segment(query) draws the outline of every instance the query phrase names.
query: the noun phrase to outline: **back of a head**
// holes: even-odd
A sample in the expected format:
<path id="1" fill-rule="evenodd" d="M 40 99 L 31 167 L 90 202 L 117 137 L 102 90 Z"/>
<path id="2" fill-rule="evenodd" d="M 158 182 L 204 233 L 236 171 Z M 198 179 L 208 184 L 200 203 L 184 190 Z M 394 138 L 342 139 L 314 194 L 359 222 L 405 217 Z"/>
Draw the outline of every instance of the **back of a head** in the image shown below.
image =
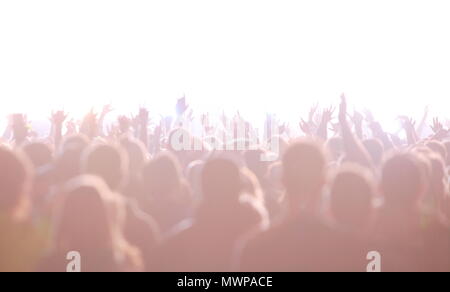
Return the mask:
<path id="1" fill-rule="evenodd" d="M 88 146 L 90 142 L 88 137 L 83 134 L 79 133 L 79 134 L 70 135 L 63 140 L 61 147 L 61 151 L 64 151 L 68 149 L 79 149 L 83 150 Z"/>
<path id="2" fill-rule="evenodd" d="M 208 202 L 229 202 L 233 203 L 238 202 L 239 196 L 242 189 L 242 182 L 239 169 L 231 160 L 221 158 L 217 158 L 206 162 L 202 171 L 202 188 L 204 200 Z"/>
<path id="3" fill-rule="evenodd" d="M 426 188 L 424 173 L 420 166 L 419 158 L 411 153 L 397 153 L 385 161 L 382 170 L 381 188 L 384 196 L 385 202 L 388 206 L 411 208 L 417 206 L 418 201 L 424 193 Z"/>
<path id="4" fill-rule="evenodd" d="M 322 146 L 316 142 L 304 139 L 306 140 L 300 140 L 291 145 L 290 146 L 283 157 L 283 182 L 287 192 L 289 195 L 304 194 L 314 194 L 320 191 L 325 183 L 326 173 L 327 159 Z"/>
<path id="5" fill-rule="evenodd" d="M 86 150 L 84 159 L 83 160 L 83 169 L 85 173 L 96 175 L 102 178 L 112 190 L 118 190 L 123 185 L 127 172 L 127 157 L 125 152 L 120 148 L 115 146 L 104 144 L 97 144 Z"/>
<path id="6" fill-rule="evenodd" d="M 53 158 L 53 156 L 52 149 L 47 144 L 39 142 L 32 142 L 34 143 L 29 143 L 24 145 L 22 149 L 23 151 L 27 156 L 33 164 L 35 168 L 37 168 L 42 167 L 51 163 Z"/>
<path id="7" fill-rule="evenodd" d="M 177 159 L 173 155 L 168 152 L 165 152 L 160 154 L 153 159 L 147 163 L 143 170 L 142 174 L 142 178 L 144 190 L 147 194 L 154 196 L 165 196 L 172 192 L 175 189 L 179 188 L 181 181 L 181 172 L 179 164 Z"/>
<path id="8" fill-rule="evenodd" d="M 107 192 L 110 192 L 105 183 L 99 177 L 87 176 L 81 176 L 67 183 L 61 204 L 56 215 L 55 229 L 56 243 L 59 248 L 76 248 L 80 250 L 89 250 L 101 248 L 111 249 L 113 245 L 113 227 L 114 222 L 113 218 L 112 203 L 108 203 L 108 199 L 113 197 Z"/>
<path id="9" fill-rule="evenodd" d="M 379 165 L 382 163 L 384 152 L 384 147 L 381 141 L 377 139 L 368 139 L 363 141 L 363 145 L 371 157 L 373 162 L 377 165 Z"/>
<path id="10" fill-rule="evenodd" d="M 64 183 L 69 180 L 77 176 L 81 173 L 81 164 L 82 154 L 83 150 L 75 147 L 73 148 L 67 148 L 58 155 L 55 160 L 54 174 L 55 182 L 58 183 Z"/>
<path id="11" fill-rule="evenodd" d="M 369 221 L 372 208 L 372 201 L 375 195 L 374 180 L 368 171 L 360 167 L 353 165 L 347 165 L 340 169 L 336 175 L 331 186 L 330 195 L 330 205 L 333 218 L 337 221 L 338 224 L 349 227 L 362 227 Z"/>
<path id="12" fill-rule="evenodd" d="M 129 168 L 133 175 L 141 172 L 148 158 L 146 152 L 145 145 L 140 141 L 136 139 L 128 137 L 120 139 L 120 143 L 124 149 L 127 153 L 129 158 Z"/>
<path id="13" fill-rule="evenodd" d="M 28 188 L 31 172 L 31 167 L 29 161 L 23 156 L 4 147 L 0 147 L 0 211 L 9 212 L 14 211 L 21 203 L 27 194 L 27 186 Z"/>

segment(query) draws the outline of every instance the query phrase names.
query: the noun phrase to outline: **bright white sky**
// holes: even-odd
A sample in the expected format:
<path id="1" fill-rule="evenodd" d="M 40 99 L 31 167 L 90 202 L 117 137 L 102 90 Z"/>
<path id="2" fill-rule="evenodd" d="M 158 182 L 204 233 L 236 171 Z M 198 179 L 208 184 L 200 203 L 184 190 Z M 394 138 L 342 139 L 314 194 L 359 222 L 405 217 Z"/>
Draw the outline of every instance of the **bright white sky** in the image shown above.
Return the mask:
<path id="1" fill-rule="evenodd" d="M 239 109 L 242 114 L 256 119 L 267 111 L 276 112 L 282 118 L 290 119 L 306 112 L 315 99 L 325 105 L 337 99 L 342 91 L 358 108 L 371 107 L 380 119 L 390 120 L 395 113 L 420 115 L 425 104 L 431 104 L 433 113 L 441 115 L 450 104 L 450 1 L 422 0 L 332 1 L 316 0 L 305 1 L 291 0 L 201 0 L 117 1 L 113 0 L 41 1 L 1 0 L 0 7 L 0 112 L 25 111 L 46 117 L 51 109 L 65 108 L 77 115 L 93 106 L 99 109 L 103 103 L 112 102 L 118 113 L 134 110 L 140 105 L 147 105 L 153 113 L 172 113 L 175 100 L 184 94 L 198 110 Z"/>

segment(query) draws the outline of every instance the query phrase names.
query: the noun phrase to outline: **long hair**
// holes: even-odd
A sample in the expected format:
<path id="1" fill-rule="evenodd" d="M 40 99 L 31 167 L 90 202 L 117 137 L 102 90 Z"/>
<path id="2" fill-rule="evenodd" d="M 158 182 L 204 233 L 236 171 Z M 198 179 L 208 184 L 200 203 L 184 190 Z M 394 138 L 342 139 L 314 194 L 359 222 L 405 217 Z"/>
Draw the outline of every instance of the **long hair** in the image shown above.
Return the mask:
<path id="1" fill-rule="evenodd" d="M 111 192 L 108 187 L 101 179 L 94 176 L 86 175 L 74 179 L 66 184 L 62 196 L 62 200 L 55 214 L 55 249 L 62 251 L 72 250 L 85 251 L 89 254 L 95 253 L 97 251 L 111 251 L 114 259 L 119 262 L 128 261 L 132 263 L 131 265 L 137 267 L 141 265 L 138 251 L 128 244 L 123 235 L 122 231 L 122 227 L 125 215 L 125 211 L 122 199 L 116 194 Z"/>

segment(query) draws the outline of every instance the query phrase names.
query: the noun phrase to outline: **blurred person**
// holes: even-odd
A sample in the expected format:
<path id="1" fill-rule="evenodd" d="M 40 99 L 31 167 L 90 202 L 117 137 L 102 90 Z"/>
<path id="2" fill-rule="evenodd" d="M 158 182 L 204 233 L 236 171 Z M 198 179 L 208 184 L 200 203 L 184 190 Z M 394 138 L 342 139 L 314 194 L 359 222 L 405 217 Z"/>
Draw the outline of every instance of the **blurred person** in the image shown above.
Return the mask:
<path id="1" fill-rule="evenodd" d="M 142 190 L 141 189 L 141 183 L 140 185 L 142 171 L 149 158 L 148 152 L 146 151 L 145 146 L 142 142 L 136 139 L 129 137 L 124 137 L 120 139 L 120 143 L 123 148 L 127 153 L 128 158 L 128 171 L 129 175 L 127 183 L 124 187 L 123 194 L 128 197 L 137 198 Z"/>
<path id="2" fill-rule="evenodd" d="M 339 169 L 332 182 L 330 188 L 329 209 L 332 221 L 333 231 L 329 239 L 329 260 L 328 269 L 332 271 L 351 271 L 360 272 L 365 271 L 367 263 L 366 258 L 367 253 L 372 250 L 370 244 L 371 236 L 369 230 L 371 230 L 374 212 L 373 207 L 373 203 L 376 196 L 375 185 L 375 180 L 370 172 L 366 169 L 357 165 L 350 164 L 346 164 Z"/>
<path id="3" fill-rule="evenodd" d="M 164 244 L 161 249 L 161 266 L 163 271 L 194 272 L 223 272 L 232 271 L 233 263 L 233 252 L 240 238 L 261 224 L 263 215 L 259 212 L 254 200 L 256 195 L 244 196 L 244 181 L 238 167 L 232 161 L 221 158 L 216 158 L 206 162 L 202 172 L 202 180 L 203 200 L 195 213 L 193 220 L 179 225 L 178 230 L 174 230 L 173 234 Z"/>
<path id="4" fill-rule="evenodd" d="M 25 144 L 22 148 L 23 152 L 25 153 L 32 163 L 35 168 L 38 169 L 41 167 L 48 165 L 53 162 L 53 150 L 48 144 L 40 142 L 33 142 L 31 143 Z"/>
<path id="5" fill-rule="evenodd" d="M 67 254 L 72 251 L 78 252 L 81 257 L 81 272 L 108 272 L 131 271 L 140 271 L 143 267 L 139 251 L 128 243 L 122 232 L 122 227 L 125 216 L 123 203 L 117 195 L 113 194 L 101 179 L 93 176 L 80 176 L 67 183 L 64 190 L 63 197 L 54 218 L 54 236 L 52 249 L 42 260 L 39 270 L 49 272 L 64 272 L 68 263 Z"/>
<path id="6" fill-rule="evenodd" d="M 260 185 L 264 200 L 270 214 L 270 218 L 275 219 L 279 214 L 281 208 L 279 198 L 279 194 L 276 190 L 272 180 L 270 180 L 268 171 L 271 164 L 270 162 L 260 160 L 262 156 L 266 154 L 263 150 L 259 149 L 257 150 L 248 150 L 243 153 L 244 160 L 247 167 L 255 176 L 258 181 L 256 183 Z"/>
<path id="7" fill-rule="evenodd" d="M 318 271 L 326 269 L 326 260 L 323 255 L 326 254 L 326 239 L 331 232 L 321 217 L 320 213 L 323 189 L 326 184 L 328 159 L 321 144 L 308 140 L 301 140 L 290 145 L 282 159 L 282 165 L 283 171 L 282 178 L 286 193 L 286 199 L 288 203 L 287 217 L 278 225 L 272 226 L 269 230 L 257 235 L 248 242 L 241 254 L 240 271 L 261 271 L 269 272 L 282 271 Z"/>
<path id="8" fill-rule="evenodd" d="M 142 193 L 139 197 L 139 203 L 147 213 L 152 215 L 158 223 L 161 231 L 164 234 L 168 232 L 176 225 L 180 222 L 192 216 L 193 200 L 189 186 L 183 177 L 181 167 L 175 157 L 170 152 L 162 152 L 144 166 L 142 174 Z"/>
<path id="9" fill-rule="evenodd" d="M 51 190 L 51 184 L 53 183 L 53 179 L 51 175 L 49 175 L 48 171 L 52 166 L 53 162 L 53 149 L 48 144 L 41 142 L 26 143 L 22 148 L 23 151 L 32 163 L 36 171 L 32 184 L 31 194 L 32 208 L 33 216 L 39 216 L 46 204 L 47 195 Z"/>
<path id="10" fill-rule="evenodd" d="M 0 271 L 29 272 L 35 269 L 39 258 L 46 248 L 48 232 L 46 226 L 37 226 L 31 222 L 29 215 L 30 207 L 30 190 L 32 181 L 33 171 L 31 164 L 23 155 L 12 151 L 0 145 L 0 254 Z"/>
<path id="11" fill-rule="evenodd" d="M 128 158 L 126 152 L 118 146 L 100 143 L 92 145 L 85 151 L 82 161 L 82 168 L 84 173 L 98 176 L 103 179 L 110 189 L 110 190 L 121 195 L 123 188 L 126 184 L 126 181 L 129 176 L 128 163 Z M 140 207 L 134 198 L 124 197 L 126 216 L 124 226 L 124 234 L 126 239 L 132 244 L 141 250 L 144 261 L 146 270 L 153 270 L 152 262 L 154 254 L 154 250 L 160 241 L 159 227 L 153 218 L 153 214 L 146 214 Z"/>
<path id="12" fill-rule="evenodd" d="M 448 266 L 450 257 L 448 251 L 450 244 L 450 234 L 446 227 L 441 225 L 423 221 L 422 211 L 420 207 L 430 185 L 431 169 L 428 163 L 428 172 L 424 168 L 427 162 L 417 154 L 409 153 L 397 153 L 387 159 L 383 166 L 382 172 L 381 187 L 384 198 L 384 204 L 378 212 L 375 230 L 379 246 L 378 251 L 383 254 L 383 271 L 419 271 L 448 270 L 450 266 Z M 440 240 L 435 240 L 438 235 Z"/>

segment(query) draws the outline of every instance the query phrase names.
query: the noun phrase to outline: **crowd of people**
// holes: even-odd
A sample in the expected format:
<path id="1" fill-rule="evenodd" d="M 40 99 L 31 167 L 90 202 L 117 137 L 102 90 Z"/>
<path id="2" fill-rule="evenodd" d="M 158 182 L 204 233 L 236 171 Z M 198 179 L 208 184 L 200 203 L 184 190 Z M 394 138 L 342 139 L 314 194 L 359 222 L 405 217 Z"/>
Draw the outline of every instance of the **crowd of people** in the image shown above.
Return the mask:
<path id="1" fill-rule="evenodd" d="M 81 271 L 155 271 L 208 272 L 247 271 L 251 272 L 302 271 L 366 271 L 368 253 L 375 251 L 381 255 L 381 271 L 450 271 L 450 206 L 449 183 L 450 157 L 450 130 L 436 118 L 431 121 L 425 116 L 417 126 L 412 118 L 400 117 L 403 132 L 388 133 L 371 113 L 348 112 L 346 97 L 342 96 L 336 109 L 315 107 L 296 126 L 301 135 L 293 135 L 293 127 L 283 124 L 264 138 L 247 139 L 255 127 L 238 114 L 234 117 L 220 116 L 214 124 L 208 114 L 194 115 L 183 97 L 176 105 L 177 118 L 164 117 L 156 123 L 149 118 L 149 112 L 142 108 L 135 117 L 119 116 L 114 124 L 104 125 L 105 116 L 112 110 L 107 105 L 99 115 L 91 111 L 79 122 L 70 119 L 64 111 L 52 112 L 50 136 L 43 137 L 31 129 L 24 114 L 13 114 L 0 143 L 0 271 L 67 271 L 67 253 L 75 251 L 81 255 Z M 202 130 L 182 135 L 184 144 L 202 143 L 201 149 L 174 149 L 171 137 L 183 127 L 183 120 L 196 120 L 202 125 Z M 260 158 L 269 151 L 268 140 L 277 140 L 280 151 L 271 162 Z M 234 124 L 243 120 L 246 126 L 243 137 L 227 132 L 226 123 Z M 211 140 L 217 145 L 228 143 L 244 143 L 246 150 L 210 146 Z M 231 135 L 235 139 L 225 142 L 224 135 Z"/>

